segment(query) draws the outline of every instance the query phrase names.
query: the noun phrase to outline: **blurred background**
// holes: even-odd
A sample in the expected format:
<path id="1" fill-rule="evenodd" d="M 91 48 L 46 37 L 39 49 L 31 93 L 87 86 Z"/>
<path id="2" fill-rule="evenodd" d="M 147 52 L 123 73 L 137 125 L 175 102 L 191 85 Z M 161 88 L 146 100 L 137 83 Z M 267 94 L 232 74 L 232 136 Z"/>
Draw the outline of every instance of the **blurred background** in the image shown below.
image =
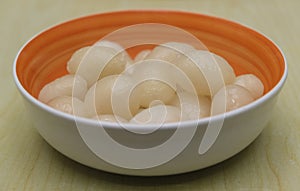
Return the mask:
<path id="1" fill-rule="evenodd" d="M 298 63 L 300 59 L 300 27 L 299 16 L 300 0 L 251 0 L 212 0 L 208 1 L 200 0 L 89 0 L 28 0 L 24 1 L 14 0 L 1 0 L 0 11 L 0 131 L 0 190 L 156 190 L 273 190 L 282 190 L 297 191 L 300 186 L 300 130 L 299 107 L 300 101 L 298 85 L 300 81 L 299 73 L 300 67 Z M 221 17 L 242 23 L 263 33 L 274 41 L 285 53 L 289 66 L 289 77 L 285 86 L 282 91 L 270 122 L 256 141 L 238 155 L 220 164 L 206 169 L 191 173 L 169 177 L 141 178 L 115 175 L 91 169 L 72 161 L 55 151 L 40 137 L 25 113 L 25 109 L 12 79 L 12 66 L 14 58 L 21 46 L 33 36 L 46 28 L 67 20 L 90 14 L 127 9 L 169 9 L 196 12 Z"/>

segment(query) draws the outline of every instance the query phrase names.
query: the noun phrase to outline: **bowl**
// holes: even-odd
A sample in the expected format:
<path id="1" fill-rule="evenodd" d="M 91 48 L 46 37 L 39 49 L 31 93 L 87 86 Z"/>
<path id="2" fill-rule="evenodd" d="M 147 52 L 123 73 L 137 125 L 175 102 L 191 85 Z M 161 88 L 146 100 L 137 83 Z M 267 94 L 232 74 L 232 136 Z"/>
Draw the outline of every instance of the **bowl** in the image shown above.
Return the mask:
<path id="1" fill-rule="evenodd" d="M 207 15 L 177 11 L 153 10 L 131 10 L 96 14 L 75 19 L 56 25 L 36 35 L 23 46 L 16 57 L 13 68 L 13 74 L 16 85 L 21 94 L 30 117 L 39 133 L 51 146 L 64 155 L 78 162 L 87 166 L 109 172 L 128 175 L 149 176 L 170 175 L 198 170 L 218 163 L 233 156 L 248 146 L 262 131 L 268 122 L 277 97 L 284 84 L 287 74 L 287 65 L 283 53 L 271 40 L 259 32 L 235 22 Z M 165 124 L 160 126 L 152 125 L 148 126 L 127 124 L 125 127 L 117 123 L 104 122 L 73 116 L 53 109 L 38 100 L 38 93 L 45 84 L 67 73 L 66 64 L 74 51 L 81 47 L 93 44 L 105 36 L 126 27 L 141 24 L 154 24 L 171 26 L 191 34 L 198 39 L 211 51 L 225 58 L 231 65 L 237 74 L 252 73 L 259 77 L 264 86 L 264 95 L 250 104 L 223 114 L 197 120 Z M 130 42 L 136 39 L 143 39 L 143 32 L 136 30 L 114 37 L 123 42 Z M 136 46 L 128 50 L 131 56 L 144 49 L 154 47 L 149 43 L 144 45 Z M 177 38 L 176 34 L 167 30 L 157 39 L 162 40 Z M 150 133 L 135 133 L 127 129 L 146 132 L 149 127 L 156 129 Z M 150 33 L 155 35 L 156 28 Z"/>

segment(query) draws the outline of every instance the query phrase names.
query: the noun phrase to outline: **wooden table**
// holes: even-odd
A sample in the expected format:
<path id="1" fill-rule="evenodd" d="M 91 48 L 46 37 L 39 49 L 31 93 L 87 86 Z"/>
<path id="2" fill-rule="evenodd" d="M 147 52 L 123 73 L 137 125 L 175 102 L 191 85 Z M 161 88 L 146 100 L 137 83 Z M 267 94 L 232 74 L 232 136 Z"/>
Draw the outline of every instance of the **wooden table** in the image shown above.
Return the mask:
<path id="1" fill-rule="evenodd" d="M 0 191 L 20 190 L 37 191 L 46 190 L 56 191 L 81 190 L 150 190 L 226 190 L 230 191 L 239 190 L 280 190 L 295 191 L 300 189 L 300 91 L 299 87 L 300 81 L 300 37 L 300 23 L 298 19 L 300 15 L 300 0 L 265 0 L 239 1 L 235 0 L 217 1 L 183 0 L 101 0 L 91 0 L 87 1 L 77 0 L 28 0 L 24 1 L 10 0 L 1 0 L 0 11 L 0 78 L 1 97 L 0 106 Z M 281 47 L 285 54 L 289 65 L 289 77 L 279 97 L 270 122 L 257 140 L 246 149 L 231 159 L 209 168 L 195 172 L 176 176 L 144 178 L 115 175 L 92 169 L 79 164 L 63 156 L 48 145 L 39 135 L 28 118 L 20 95 L 17 91 L 12 78 L 12 63 L 19 48 L 32 36 L 41 30 L 62 21 L 83 15 L 108 11 L 126 9 L 146 9 L 177 9 L 210 14 L 241 22 L 258 30 L 270 37 Z"/>

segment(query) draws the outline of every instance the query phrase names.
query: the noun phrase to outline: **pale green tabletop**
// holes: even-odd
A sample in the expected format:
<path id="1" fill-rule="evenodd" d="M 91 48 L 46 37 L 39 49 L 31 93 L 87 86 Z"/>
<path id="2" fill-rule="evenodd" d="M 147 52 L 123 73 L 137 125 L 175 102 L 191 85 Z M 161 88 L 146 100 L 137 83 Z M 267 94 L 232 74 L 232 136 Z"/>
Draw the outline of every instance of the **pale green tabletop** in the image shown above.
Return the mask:
<path id="1" fill-rule="evenodd" d="M 299 74 L 300 68 L 300 23 L 298 19 L 300 15 L 300 1 L 296 0 L 240 0 L 209 1 L 195 0 L 92 0 L 87 1 L 79 0 L 28 0 L 24 1 L 12 0 L 1 0 L 0 11 L 0 89 L 1 94 L 0 107 L 0 191 L 21 190 L 35 191 L 48 190 L 54 191 L 85 190 L 221 190 L 233 191 L 238 190 L 280 190 L 295 191 L 300 189 L 300 103 L 299 90 L 300 78 Z M 92 169 L 79 164 L 63 156 L 48 145 L 37 132 L 27 116 L 21 98 L 14 85 L 12 77 L 12 63 L 19 48 L 31 37 L 43 29 L 65 20 L 92 13 L 97 13 L 115 10 L 132 9 L 158 9 L 177 9 L 209 14 L 226 18 L 240 22 L 258 30 L 270 37 L 281 47 L 285 54 L 289 65 L 289 76 L 287 82 L 280 95 L 270 122 L 257 140 L 246 149 L 231 159 L 209 168 L 191 173 L 176 176 L 144 178 L 115 175 Z"/>

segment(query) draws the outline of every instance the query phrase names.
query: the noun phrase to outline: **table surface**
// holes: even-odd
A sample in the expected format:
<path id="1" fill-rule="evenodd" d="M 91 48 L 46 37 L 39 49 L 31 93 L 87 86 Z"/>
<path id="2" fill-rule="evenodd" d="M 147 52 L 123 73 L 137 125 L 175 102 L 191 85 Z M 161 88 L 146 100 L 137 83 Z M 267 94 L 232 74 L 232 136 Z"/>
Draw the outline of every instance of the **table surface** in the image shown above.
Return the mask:
<path id="1" fill-rule="evenodd" d="M 91 0 L 87 1 L 77 0 L 28 0 L 24 1 L 12 0 L 1 0 L 0 13 L 0 75 L 1 98 L 0 103 L 0 190 L 27 190 L 31 191 L 40 190 L 62 191 L 77 190 L 224 190 L 232 191 L 237 190 L 282 190 L 293 191 L 299 190 L 300 184 L 300 126 L 299 107 L 300 101 L 299 76 L 300 66 L 298 62 L 300 58 L 300 23 L 298 19 L 300 15 L 300 0 L 262 0 L 243 1 L 231 0 L 221 1 L 179 0 L 133 0 L 129 1 L 121 0 Z M 264 33 L 280 46 L 286 56 L 289 66 L 289 77 L 280 95 L 270 121 L 260 136 L 246 149 L 232 158 L 212 167 L 186 174 L 166 177 L 154 177 L 148 178 L 124 176 L 107 173 L 89 168 L 79 164 L 65 157 L 53 149 L 41 138 L 28 117 L 20 96 L 13 82 L 12 75 L 12 64 L 17 51 L 29 38 L 43 29 L 65 20 L 88 14 L 123 9 L 167 9 L 184 10 L 208 14 L 222 17 L 243 23 Z"/>

